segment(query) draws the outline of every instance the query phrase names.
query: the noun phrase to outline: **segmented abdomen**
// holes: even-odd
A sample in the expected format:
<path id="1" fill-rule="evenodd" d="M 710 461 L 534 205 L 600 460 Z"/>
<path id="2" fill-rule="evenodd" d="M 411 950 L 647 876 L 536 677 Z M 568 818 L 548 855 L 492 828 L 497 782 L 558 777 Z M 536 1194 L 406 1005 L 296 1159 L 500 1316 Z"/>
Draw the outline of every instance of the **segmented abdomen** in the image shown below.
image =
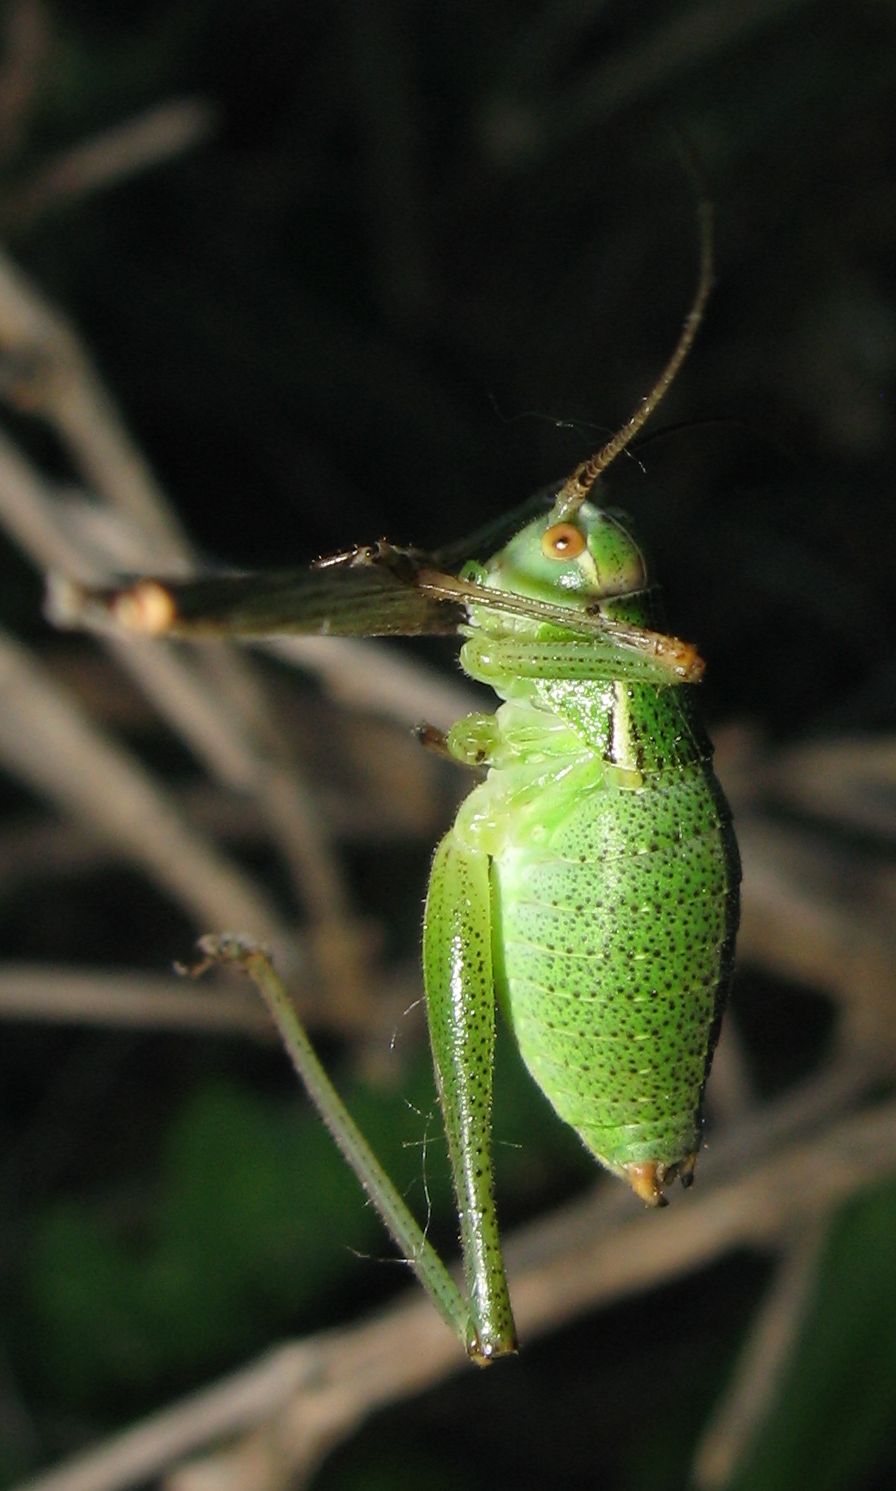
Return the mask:
<path id="1" fill-rule="evenodd" d="M 625 790 L 606 782 L 565 801 L 559 792 L 547 816 L 548 830 L 538 842 L 509 842 L 492 863 L 496 984 L 528 1067 L 559 1114 L 576 1129 L 597 1158 L 612 1170 L 654 1159 L 668 1166 L 683 1160 L 699 1146 L 702 1095 L 731 969 L 737 893 L 737 860 L 728 811 L 709 768 L 700 764 L 655 773 L 639 790 Z"/>

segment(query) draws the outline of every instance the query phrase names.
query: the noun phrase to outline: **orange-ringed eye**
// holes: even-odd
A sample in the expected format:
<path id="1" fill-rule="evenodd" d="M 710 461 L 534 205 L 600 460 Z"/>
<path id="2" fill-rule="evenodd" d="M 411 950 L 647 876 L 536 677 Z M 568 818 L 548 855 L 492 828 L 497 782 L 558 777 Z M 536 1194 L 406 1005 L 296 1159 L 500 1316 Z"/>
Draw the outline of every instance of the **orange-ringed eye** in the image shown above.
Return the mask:
<path id="1" fill-rule="evenodd" d="M 572 523 L 560 522 L 549 527 L 542 536 L 541 545 L 544 557 L 560 560 L 574 560 L 582 554 L 586 547 L 586 539 L 581 530 Z"/>

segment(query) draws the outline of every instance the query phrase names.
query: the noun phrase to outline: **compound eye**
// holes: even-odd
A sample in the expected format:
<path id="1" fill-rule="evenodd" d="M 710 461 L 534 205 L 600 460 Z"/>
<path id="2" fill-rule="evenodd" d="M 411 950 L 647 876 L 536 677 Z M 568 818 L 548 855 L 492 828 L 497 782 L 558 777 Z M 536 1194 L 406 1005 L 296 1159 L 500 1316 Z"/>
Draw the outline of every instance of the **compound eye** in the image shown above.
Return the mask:
<path id="1" fill-rule="evenodd" d="M 544 557 L 560 560 L 574 560 L 582 554 L 586 547 L 586 538 L 582 531 L 572 523 L 562 522 L 549 527 L 542 536 L 541 545 Z"/>

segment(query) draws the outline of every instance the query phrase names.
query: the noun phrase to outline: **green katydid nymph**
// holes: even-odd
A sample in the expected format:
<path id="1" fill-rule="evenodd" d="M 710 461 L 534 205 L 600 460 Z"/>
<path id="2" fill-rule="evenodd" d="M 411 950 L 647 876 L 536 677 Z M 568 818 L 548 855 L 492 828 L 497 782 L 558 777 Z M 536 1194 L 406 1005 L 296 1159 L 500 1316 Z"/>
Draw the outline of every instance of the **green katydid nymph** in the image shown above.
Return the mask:
<path id="1" fill-rule="evenodd" d="M 700 1146 L 703 1096 L 731 972 L 737 919 L 739 868 L 729 811 L 711 767 L 711 748 L 698 719 L 693 688 L 704 667 L 694 648 L 665 633 L 656 590 L 628 520 L 593 498 L 600 478 L 660 402 L 686 357 L 703 312 L 712 275 L 709 221 L 705 221 L 697 293 L 675 351 L 649 394 L 618 433 L 563 483 L 461 547 L 428 554 L 383 544 L 345 551 L 306 570 L 171 582 L 147 579 L 117 590 L 68 593 L 68 616 L 168 636 L 461 633 L 463 670 L 494 689 L 503 702 L 493 715 L 468 715 L 446 734 L 421 730 L 424 742 L 487 774 L 473 788 L 435 854 L 424 919 L 423 962 L 431 1041 L 460 1222 L 467 1292 L 462 1295 L 359 1133 L 321 1068 L 275 972 L 260 951 L 226 942 L 212 952 L 242 962 L 257 980 L 311 1095 L 413 1268 L 472 1358 L 483 1365 L 516 1349 L 516 1338 L 498 1233 L 493 1186 L 491 1123 L 496 1006 L 500 1004 L 530 1072 L 556 1110 L 600 1162 L 656 1207 L 674 1176 L 689 1185 Z"/>

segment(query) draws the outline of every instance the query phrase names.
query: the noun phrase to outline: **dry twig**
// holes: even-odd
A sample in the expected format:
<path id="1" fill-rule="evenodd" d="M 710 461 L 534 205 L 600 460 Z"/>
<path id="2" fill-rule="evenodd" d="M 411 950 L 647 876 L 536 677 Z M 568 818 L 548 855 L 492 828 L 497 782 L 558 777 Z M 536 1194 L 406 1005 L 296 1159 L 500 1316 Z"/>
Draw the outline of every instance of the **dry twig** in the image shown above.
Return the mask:
<path id="1" fill-rule="evenodd" d="M 729 1483 L 738 1464 L 752 1440 L 776 1392 L 805 1313 L 817 1275 L 826 1230 L 823 1216 L 798 1229 L 783 1251 L 770 1289 L 754 1320 L 733 1379 L 702 1436 L 694 1458 L 693 1478 L 700 1491 L 719 1491 Z"/>
<path id="2" fill-rule="evenodd" d="M 284 923 L 259 891 L 207 841 L 186 826 L 176 806 L 127 753 L 96 729 L 26 650 L 9 638 L 0 637 L 0 755 L 9 769 L 98 834 L 108 836 L 117 847 L 190 909 L 200 925 L 261 926 L 263 935 L 279 943 L 287 954 L 289 940 Z"/>
<path id="3" fill-rule="evenodd" d="M 223 984 L 210 985 L 200 990 L 162 975 L 91 968 L 65 968 L 57 964 L 0 964 L 0 1018 L 48 1022 L 67 1022 L 134 1029 L 163 1029 L 180 1032 L 229 1034 L 263 1040 L 273 1039 L 272 1026 L 257 1002 L 246 993 Z"/>
<path id="4" fill-rule="evenodd" d="M 42 66 L 47 55 L 49 40 L 49 27 L 46 12 L 41 0 L 14 0 L 6 9 L 3 42 L 3 62 L 0 71 L 0 159 L 5 163 L 15 155 L 26 133 L 29 112 L 39 86 Z"/>
<path id="5" fill-rule="evenodd" d="M 32 223 L 37 217 L 104 190 L 188 151 L 209 137 L 215 125 L 215 113 L 209 104 L 195 99 L 177 99 L 166 102 L 63 151 L 38 170 L 27 184 L 11 195 L 4 216 L 16 227 Z"/>
<path id="6" fill-rule="evenodd" d="M 333 1005 L 351 1021 L 361 1017 L 367 963 L 365 938 L 354 926 L 350 903 L 313 794 L 303 790 L 295 766 L 286 753 L 262 688 L 245 661 L 226 651 L 212 649 L 192 665 L 162 648 L 151 656 L 143 648 L 132 651 L 116 639 L 111 645 L 152 691 L 158 704 L 212 768 L 252 791 L 273 839 L 283 853 L 310 914 L 310 935 L 323 985 Z M 190 551 L 167 504 L 126 433 L 72 329 L 9 262 L 0 258 L 0 343 L 20 377 L 7 373 L 7 394 L 42 414 L 56 427 L 86 479 L 112 506 L 126 510 L 156 562 L 182 568 Z M 99 558 L 91 548 L 96 527 L 53 521 L 56 504 L 24 458 L 5 441 L 0 449 L 0 487 L 7 519 L 14 536 L 38 563 L 52 562 L 67 572 L 95 574 Z M 21 369 L 29 367 L 33 374 L 23 382 Z"/>
<path id="7" fill-rule="evenodd" d="M 742 1142 L 716 1144 L 704 1167 L 699 1197 L 662 1215 L 640 1214 L 619 1222 L 619 1193 L 603 1191 L 510 1239 L 507 1250 L 521 1335 L 529 1340 L 592 1308 L 694 1272 L 732 1247 L 779 1248 L 795 1227 L 814 1225 L 857 1189 L 896 1169 L 896 1104 L 887 1103 L 835 1122 L 813 1139 L 795 1139 L 783 1147 L 765 1145 L 756 1129 L 757 1148 L 746 1154 Z M 249 1435 L 208 1462 L 183 1468 L 166 1481 L 170 1491 L 203 1491 L 204 1487 L 240 1484 L 244 1491 L 275 1491 L 311 1474 L 327 1453 L 379 1408 L 415 1394 L 464 1367 L 464 1358 L 427 1300 L 415 1293 L 368 1322 L 278 1349 L 242 1371 L 62 1467 L 19 1487 L 17 1491 L 119 1491 L 166 1470 L 180 1459 L 237 1432 Z M 795 1130 L 813 1103 L 784 1100 L 765 1131 Z"/>

